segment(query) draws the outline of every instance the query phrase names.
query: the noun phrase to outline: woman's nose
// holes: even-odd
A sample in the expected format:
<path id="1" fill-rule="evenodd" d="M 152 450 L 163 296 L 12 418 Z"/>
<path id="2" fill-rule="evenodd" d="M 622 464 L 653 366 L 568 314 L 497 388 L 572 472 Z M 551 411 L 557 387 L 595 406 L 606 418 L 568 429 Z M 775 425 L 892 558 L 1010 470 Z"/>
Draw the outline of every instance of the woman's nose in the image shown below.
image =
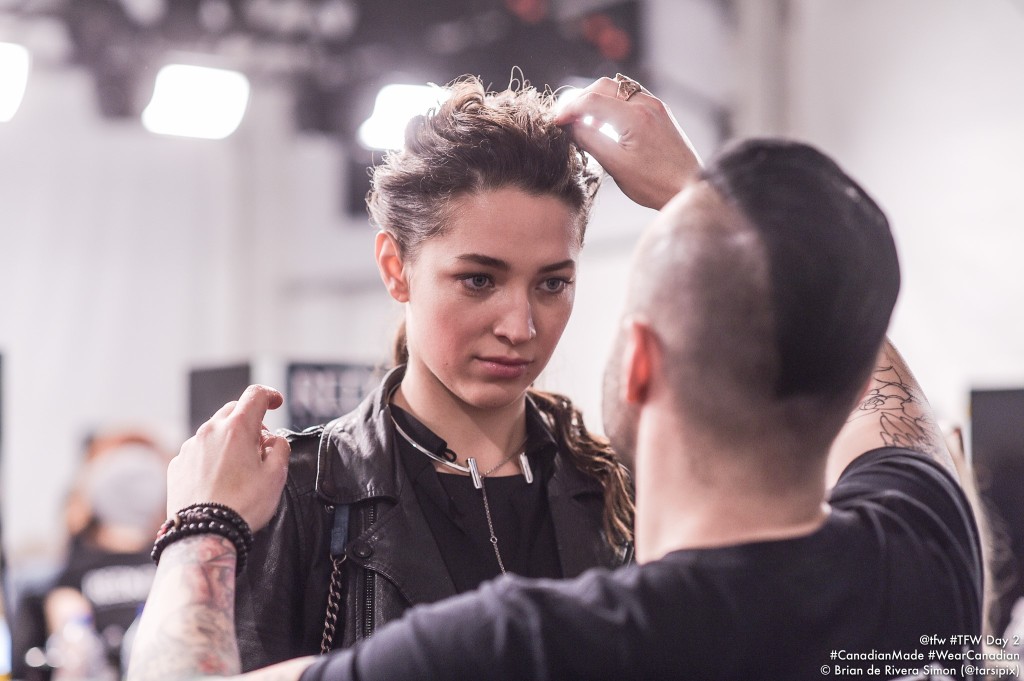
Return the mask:
<path id="1" fill-rule="evenodd" d="M 494 328 L 494 334 L 505 339 L 511 344 L 515 345 L 523 343 L 533 339 L 537 334 L 533 315 L 532 304 L 528 295 L 509 295 L 505 302 L 501 313 L 495 323 Z"/>

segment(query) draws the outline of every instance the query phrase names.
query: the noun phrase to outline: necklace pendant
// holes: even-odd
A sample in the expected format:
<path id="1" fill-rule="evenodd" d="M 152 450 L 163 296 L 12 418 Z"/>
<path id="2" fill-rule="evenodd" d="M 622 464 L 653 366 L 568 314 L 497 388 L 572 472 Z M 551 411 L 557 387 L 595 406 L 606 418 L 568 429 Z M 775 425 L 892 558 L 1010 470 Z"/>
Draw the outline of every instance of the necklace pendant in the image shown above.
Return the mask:
<path id="1" fill-rule="evenodd" d="M 472 477 L 473 483 L 475 489 L 482 489 L 483 485 L 482 479 L 475 458 L 467 458 L 467 463 L 471 477 Z"/>
<path id="2" fill-rule="evenodd" d="M 519 462 L 526 484 L 532 484 L 533 480 L 533 475 L 529 460 L 525 452 L 519 453 Z"/>

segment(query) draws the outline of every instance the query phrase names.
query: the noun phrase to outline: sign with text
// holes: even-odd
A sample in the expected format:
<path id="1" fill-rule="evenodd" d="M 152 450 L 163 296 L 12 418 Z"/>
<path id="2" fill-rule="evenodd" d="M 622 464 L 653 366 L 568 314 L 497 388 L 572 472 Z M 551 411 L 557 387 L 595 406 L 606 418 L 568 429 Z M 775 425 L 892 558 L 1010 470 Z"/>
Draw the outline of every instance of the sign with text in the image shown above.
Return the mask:
<path id="1" fill-rule="evenodd" d="M 371 365 L 344 363 L 290 363 L 287 368 L 286 404 L 289 417 L 289 427 L 299 430 L 329 421 L 354 409 L 360 402 L 376 385 L 380 378 L 380 371 Z"/>

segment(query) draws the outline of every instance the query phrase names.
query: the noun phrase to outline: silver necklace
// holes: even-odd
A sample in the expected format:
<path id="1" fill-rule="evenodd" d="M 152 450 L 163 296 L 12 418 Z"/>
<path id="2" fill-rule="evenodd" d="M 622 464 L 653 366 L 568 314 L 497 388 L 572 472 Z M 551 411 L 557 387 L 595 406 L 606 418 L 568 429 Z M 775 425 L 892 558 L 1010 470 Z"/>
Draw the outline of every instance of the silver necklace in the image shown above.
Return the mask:
<path id="1" fill-rule="evenodd" d="M 507 574 L 499 548 L 485 486 L 484 479 L 500 469 L 518 456 L 520 466 L 527 484 L 532 484 L 533 477 L 528 458 L 525 453 L 525 442 L 518 448 L 489 470 L 480 474 L 475 458 L 471 457 L 467 459 L 467 465 L 463 466 L 440 457 L 418 443 L 400 427 L 392 414 L 391 419 L 397 433 L 415 449 L 434 461 L 454 470 L 470 474 L 475 488 L 480 490 L 482 497 L 489 533 L 489 540 L 493 548 L 501 574 Z"/>

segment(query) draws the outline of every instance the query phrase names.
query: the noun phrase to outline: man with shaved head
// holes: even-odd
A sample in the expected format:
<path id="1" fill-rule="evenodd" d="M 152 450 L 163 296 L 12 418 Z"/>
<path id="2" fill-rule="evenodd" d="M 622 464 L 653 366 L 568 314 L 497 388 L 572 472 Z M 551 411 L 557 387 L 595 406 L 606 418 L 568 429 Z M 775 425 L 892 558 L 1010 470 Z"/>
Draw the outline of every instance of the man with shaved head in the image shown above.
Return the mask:
<path id="1" fill-rule="evenodd" d="M 637 564 L 614 572 L 594 570 L 572 581 L 532 581 L 510 576 L 484 585 L 479 591 L 415 610 L 352 649 L 252 672 L 251 679 L 702 679 L 817 679 L 833 675 L 900 676 L 962 666 L 981 627 L 981 560 L 974 520 L 921 390 L 885 335 L 900 283 L 896 252 L 886 218 L 872 199 L 830 159 L 808 145 L 774 140 L 750 141 L 730 147 L 703 169 L 662 102 L 624 78 L 599 80 L 560 114 L 582 147 L 594 155 L 632 199 L 661 211 L 636 248 L 619 335 L 606 373 L 605 423 L 616 450 L 635 468 Z M 130 679 L 238 674 L 231 608 L 237 541 L 198 531 L 165 546 L 156 584 L 137 636 Z M 259 431 L 264 412 L 282 399 L 272 390 L 256 386 L 219 412 L 183 449 L 170 473 L 170 508 L 211 500 L 228 505 L 256 529 L 268 521 L 283 483 L 286 442 Z M 599 133 L 606 122 L 621 133 L 617 141 Z"/>

